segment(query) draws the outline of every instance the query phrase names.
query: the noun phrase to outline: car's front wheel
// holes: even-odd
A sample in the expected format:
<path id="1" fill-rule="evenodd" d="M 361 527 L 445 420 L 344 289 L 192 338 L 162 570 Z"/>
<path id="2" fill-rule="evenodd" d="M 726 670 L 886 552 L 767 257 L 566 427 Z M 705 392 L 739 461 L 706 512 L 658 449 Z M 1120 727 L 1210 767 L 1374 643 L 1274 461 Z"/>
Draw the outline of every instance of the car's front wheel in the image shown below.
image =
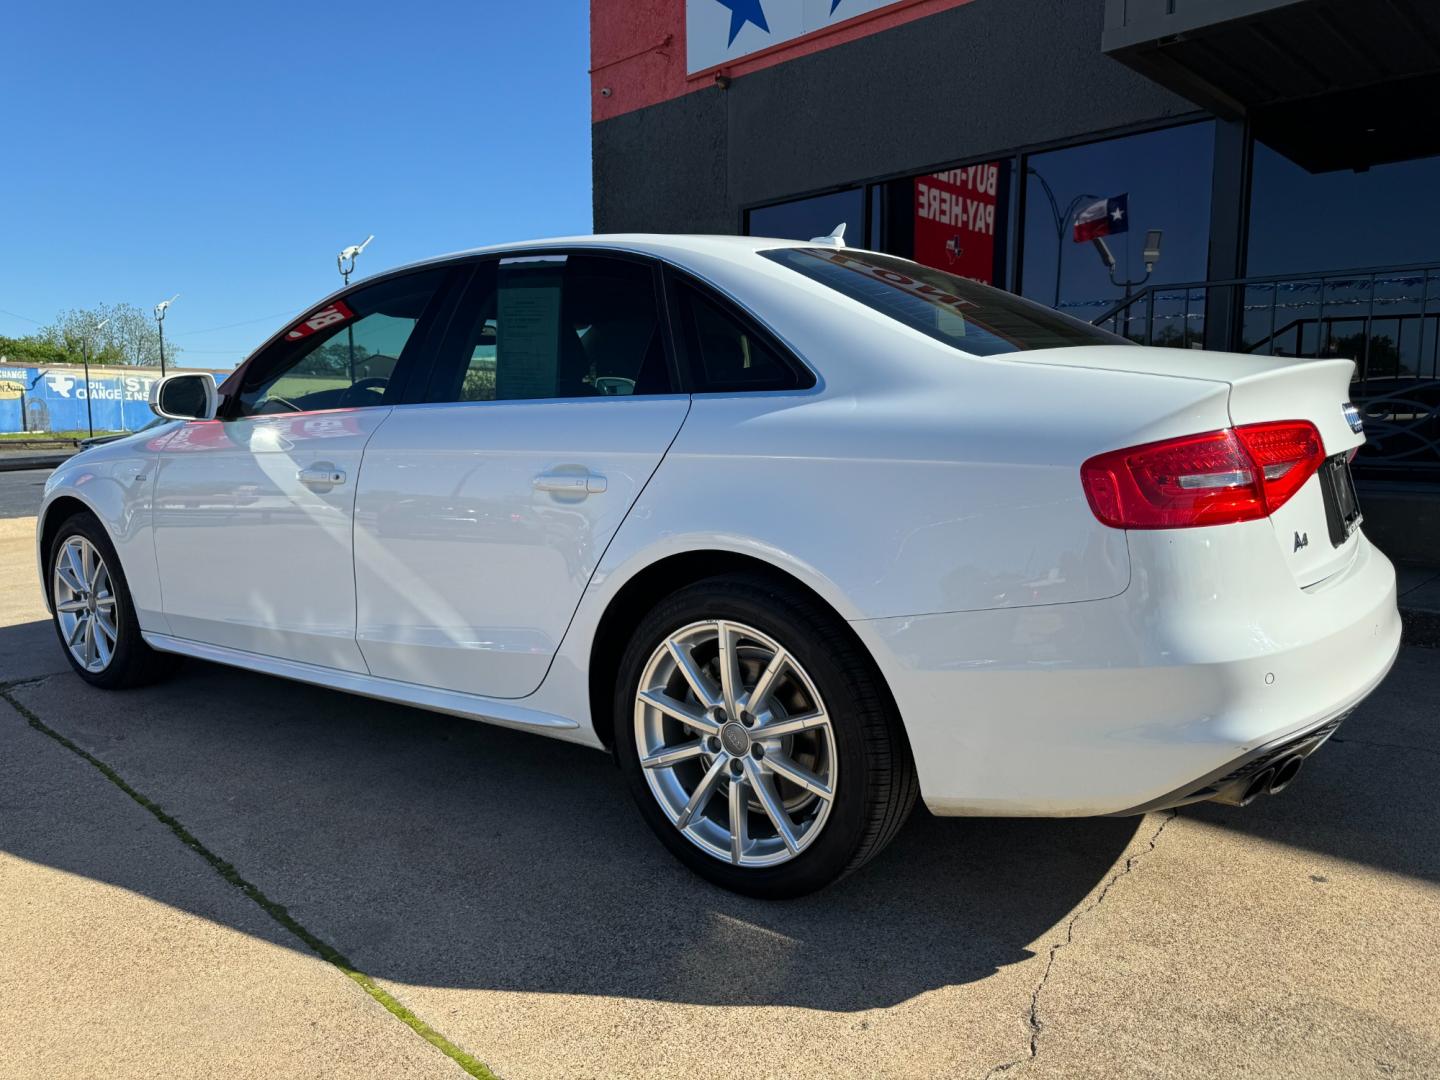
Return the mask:
<path id="1" fill-rule="evenodd" d="M 867 862 L 892 839 L 913 805 L 917 786 L 906 739 L 874 666 L 838 618 L 801 590 L 762 578 L 738 575 L 708 579 L 681 590 L 656 607 L 635 631 L 622 663 L 615 707 L 615 747 L 643 814 L 669 849 L 703 877 L 732 890 L 770 898 L 798 896 L 822 887 Z"/>
<path id="2" fill-rule="evenodd" d="M 87 511 L 63 521 L 52 541 L 48 556 L 50 599 L 54 625 L 62 647 L 73 669 L 86 681 L 98 687 L 116 689 L 147 684 L 171 671 L 174 658 L 154 651 L 143 641 L 119 558 L 100 521 Z"/>

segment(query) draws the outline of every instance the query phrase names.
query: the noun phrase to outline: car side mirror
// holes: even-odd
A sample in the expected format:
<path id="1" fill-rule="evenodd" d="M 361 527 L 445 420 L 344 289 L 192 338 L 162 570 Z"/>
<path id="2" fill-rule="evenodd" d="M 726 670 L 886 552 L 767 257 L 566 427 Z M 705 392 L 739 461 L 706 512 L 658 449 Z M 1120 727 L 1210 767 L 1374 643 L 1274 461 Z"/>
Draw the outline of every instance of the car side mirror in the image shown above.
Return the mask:
<path id="1" fill-rule="evenodd" d="M 165 419 L 192 420 L 214 420 L 218 406 L 218 394 L 214 377 L 208 373 L 181 373 L 164 377 L 152 385 L 149 402 L 152 412 Z"/>

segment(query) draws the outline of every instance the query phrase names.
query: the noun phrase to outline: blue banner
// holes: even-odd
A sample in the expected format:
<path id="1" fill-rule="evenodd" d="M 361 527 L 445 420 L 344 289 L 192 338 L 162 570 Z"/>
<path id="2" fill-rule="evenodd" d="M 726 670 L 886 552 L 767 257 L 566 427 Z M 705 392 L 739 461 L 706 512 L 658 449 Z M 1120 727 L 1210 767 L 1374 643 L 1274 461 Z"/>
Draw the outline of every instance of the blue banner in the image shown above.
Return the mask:
<path id="1" fill-rule="evenodd" d="M 28 432 L 84 431 L 88 429 L 87 398 L 93 415 L 93 427 L 97 432 L 135 430 L 154 418 L 148 406 L 150 388 L 160 375 L 156 369 L 138 369 L 132 372 L 92 368 L 88 386 L 83 370 L 70 367 L 26 367 L 4 366 L 0 368 L 0 432 Z"/>

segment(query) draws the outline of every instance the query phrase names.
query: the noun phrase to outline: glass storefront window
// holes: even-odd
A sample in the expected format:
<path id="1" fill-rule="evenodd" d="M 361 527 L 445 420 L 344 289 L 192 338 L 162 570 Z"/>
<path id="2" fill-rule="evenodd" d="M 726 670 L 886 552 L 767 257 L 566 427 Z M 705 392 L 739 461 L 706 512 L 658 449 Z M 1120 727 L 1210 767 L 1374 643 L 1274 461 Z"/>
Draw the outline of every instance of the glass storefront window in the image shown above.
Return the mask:
<path id="1" fill-rule="evenodd" d="M 1249 272 L 1253 276 L 1353 269 L 1364 266 L 1390 266 L 1433 261 L 1440 248 L 1440 215 L 1435 208 L 1435 194 L 1440 191 L 1440 156 L 1376 166 L 1365 172 L 1311 173 L 1257 141 L 1251 182 Z"/>
<path id="2" fill-rule="evenodd" d="M 1025 219 L 1023 227 L 1023 295 L 1092 321 L 1126 296 L 1125 281 L 1138 282 L 1146 276 L 1143 252 L 1149 231 L 1162 230 L 1161 256 L 1145 284 L 1202 281 L 1207 273 L 1214 133 L 1214 122 L 1207 121 L 1028 156 Z M 1205 309 L 1180 292 L 1171 298 L 1163 291 L 1156 297 L 1152 338 L 1156 344 L 1188 344 L 1200 339 Z M 1108 231 L 1094 226 L 1082 232 L 1100 231 L 1116 262 L 1112 276 L 1091 240 L 1076 241 L 1075 219 L 1089 207 L 1107 200 Z M 1149 311 L 1138 311 L 1140 318 L 1151 318 Z"/>
<path id="3" fill-rule="evenodd" d="M 1440 190 L 1440 156 L 1378 166 L 1363 172 L 1342 171 L 1312 174 L 1258 141 L 1254 148 L 1247 267 L 1251 276 L 1291 275 L 1295 278 L 1251 288 L 1257 295 L 1247 303 L 1243 347 L 1250 351 L 1287 355 L 1352 357 L 1357 361 L 1357 400 L 1390 381 L 1437 378 L 1436 311 L 1440 298 L 1436 276 L 1423 270 L 1397 270 L 1376 274 L 1348 275 L 1324 272 L 1433 262 L 1440 247 L 1440 216 L 1434 209 L 1435 192 Z"/>
<path id="4" fill-rule="evenodd" d="M 859 246 L 866 245 L 866 225 L 864 189 L 856 188 L 749 210 L 746 233 L 753 236 L 808 240 L 829 234 L 839 223 L 846 223 L 846 242 Z"/>

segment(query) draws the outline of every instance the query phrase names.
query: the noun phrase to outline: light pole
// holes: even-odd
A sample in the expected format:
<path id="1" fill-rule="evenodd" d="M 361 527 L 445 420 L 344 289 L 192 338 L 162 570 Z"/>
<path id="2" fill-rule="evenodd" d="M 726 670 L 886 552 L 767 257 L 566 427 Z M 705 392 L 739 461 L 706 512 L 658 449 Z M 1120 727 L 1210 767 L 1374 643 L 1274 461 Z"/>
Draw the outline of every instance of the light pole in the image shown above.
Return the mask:
<path id="1" fill-rule="evenodd" d="M 350 274 L 354 272 L 356 259 L 364 250 L 374 238 L 372 233 L 364 242 L 358 245 L 352 245 L 342 250 L 337 256 L 337 267 L 342 276 L 343 283 L 347 286 Z"/>
<path id="2" fill-rule="evenodd" d="M 1080 204 L 1086 200 L 1094 201 L 1099 197 L 1089 193 L 1078 194 L 1071 201 L 1062 215 L 1057 200 L 1049 184 L 1041 173 L 1032 166 L 1027 166 L 1027 173 L 1034 176 L 1040 183 L 1051 206 L 1057 237 L 1057 253 L 1053 305 L 1058 311 L 1060 304 L 1061 274 L 1064 248 L 1064 235 L 1067 224 Z"/>
<path id="3" fill-rule="evenodd" d="M 89 436 L 94 437 L 92 397 L 92 388 L 89 365 L 88 345 L 89 335 L 84 335 L 82 339 L 82 355 L 84 368 L 87 414 L 87 425 Z M 107 318 L 92 326 L 91 333 L 97 335 L 111 319 Z"/>
<path id="4" fill-rule="evenodd" d="M 1092 243 L 1106 268 L 1113 285 L 1124 288 L 1124 298 L 1128 301 L 1131 297 L 1133 288 L 1145 284 L 1153 272 L 1154 266 L 1160 259 L 1163 234 L 1163 230 L 1156 229 L 1147 231 L 1142 257 L 1144 261 L 1145 274 L 1139 279 L 1119 281 L 1116 276 L 1116 260 L 1104 238 L 1097 236 L 1092 239 Z M 1131 308 L 1127 302 L 1125 309 L 1125 336 L 1128 337 L 1128 331 L 1131 319 Z M 1153 308 L 1154 300 L 1153 294 L 1149 302 Z M 1182 330 L 1182 342 L 1184 338 Z"/>
<path id="5" fill-rule="evenodd" d="M 179 294 L 175 294 L 171 299 L 160 302 L 154 309 L 159 333 L 160 361 L 160 374 L 163 379 L 166 374 L 166 366 L 164 349 L 163 328 L 164 319 L 169 306 L 177 299 Z"/>
<path id="6" fill-rule="evenodd" d="M 348 286 L 349 275 L 354 272 L 356 260 L 374 238 L 372 233 L 363 243 L 344 248 L 337 256 L 337 268 L 342 276 L 343 285 Z M 347 327 L 348 357 L 348 373 L 353 387 L 355 380 L 355 365 L 353 331 L 353 321 Z"/>

